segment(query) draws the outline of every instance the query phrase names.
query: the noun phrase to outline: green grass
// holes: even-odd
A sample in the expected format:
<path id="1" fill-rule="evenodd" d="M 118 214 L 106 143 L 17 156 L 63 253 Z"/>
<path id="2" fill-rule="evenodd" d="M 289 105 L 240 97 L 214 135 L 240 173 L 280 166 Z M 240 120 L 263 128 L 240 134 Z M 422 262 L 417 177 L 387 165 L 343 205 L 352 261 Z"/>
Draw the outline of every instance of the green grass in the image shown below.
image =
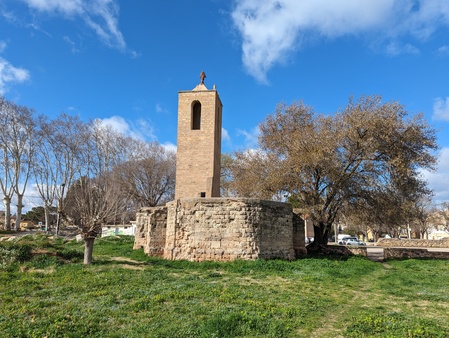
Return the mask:
<path id="1" fill-rule="evenodd" d="M 27 236 L 13 242 L 0 242 L 0 258 L 5 262 L 0 268 L 0 332 L 2 337 L 445 337 L 449 336 L 449 261 L 437 260 L 416 260 L 390 261 L 386 264 L 375 263 L 360 257 L 352 257 L 348 259 L 310 258 L 290 262 L 278 260 L 236 261 L 227 263 L 211 262 L 195 263 L 183 261 L 169 261 L 148 257 L 140 250 L 132 250 L 133 237 L 112 237 L 96 240 L 94 251 L 94 264 L 87 266 L 82 264 L 83 243 L 52 240 L 45 236 Z"/>

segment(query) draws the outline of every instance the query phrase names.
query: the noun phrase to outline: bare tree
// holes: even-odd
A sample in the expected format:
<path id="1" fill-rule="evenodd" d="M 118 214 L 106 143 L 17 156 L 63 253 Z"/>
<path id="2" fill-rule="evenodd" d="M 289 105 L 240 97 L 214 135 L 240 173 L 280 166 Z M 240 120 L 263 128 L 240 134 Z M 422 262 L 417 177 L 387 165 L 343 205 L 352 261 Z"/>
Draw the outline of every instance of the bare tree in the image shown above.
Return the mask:
<path id="1" fill-rule="evenodd" d="M 33 111 L 24 106 L 20 106 L 2 99 L 0 101 L 1 108 L 0 115 L 0 124 L 2 132 L 0 135 L 0 145 L 2 149 L 2 170 L 4 175 L 1 186 L 4 197 L 6 212 L 6 217 L 5 224 L 8 229 L 10 226 L 10 218 L 11 188 L 17 197 L 16 230 L 20 230 L 21 217 L 23 206 L 23 199 L 32 171 L 32 165 L 34 158 L 36 144 L 39 143 L 39 137 L 36 131 L 36 123 L 33 115 Z"/>
<path id="2" fill-rule="evenodd" d="M 50 121 L 44 120 L 40 120 L 41 141 L 36 150 L 37 158 L 33 167 L 33 171 L 36 182 L 36 186 L 45 208 L 45 218 L 46 230 L 50 227 L 49 220 L 50 211 L 55 205 L 58 209 L 58 214 L 56 232 L 57 236 L 59 233 L 59 226 L 63 210 L 62 203 L 65 197 L 65 187 L 69 187 L 80 171 L 82 163 L 80 156 L 85 138 L 86 124 L 77 117 L 68 115 L 63 113 L 54 120 Z"/>
<path id="3" fill-rule="evenodd" d="M 11 230 L 11 201 L 14 193 L 13 178 L 13 170 L 11 156 L 10 156 L 7 144 L 2 141 L 0 144 L 1 159 L 1 163 L 0 168 L 1 172 L 0 179 L 0 187 L 2 191 L 3 196 L 3 200 L 5 208 L 5 221 L 4 225 L 6 230 Z M 7 130 L 8 126 L 8 118 L 10 114 L 14 114 L 14 105 L 7 101 L 2 97 L 0 97 L 0 126 L 1 130 Z"/>
<path id="4" fill-rule="evenodd" d="M 419 238 L 423 239 L 428 237 L 429 230 L 432 224 L 431 222 L 432 220 L 431 216 L 432 210 L 432 206 L 430 198 L 424 198 L 414 203 L 413 214 L 413 220 L 411 223 L 412 228 L 415 233 L 419 234 Z"/>
<path id="5" fill-rule="evenodd" d="M 80 170 L 78 175 L 79 179 L 73 182 L 68 188 L 65 204 L 65 211 L 68 217 L 76 223 L 80 229 L 85 242 L 84 263 L 89 265 L 92 261 L 93 246 L 95 238 L 100 234 L 102 225 L 116 218 L 117 214 L 126 208 L 127 204 L 119 185 L 112 171 L 114 167 L 119 165 L 126 160 L 126 150 L 123 146 L 126 142 L 126 138 L 96 120 L 89 124 L 88 130 L 83 141 L 83 145 Z"/>
<path id="6" fill-rule="evenodd" d="M 133 200 L 136 207 L 153 206 L 164 204 L 174 198 L 176 154 L 166 149 L 157 143 L 148 143 L 136 140 L 129 140 L 128 145 L 128 152 L 133 146 L 135 150 L 128 154 L 128 160 L 113 169 L 119 180 L 122 190 Z"/>
<path id="7" fill-rule="evenodd" d="M 238 195 L 234 190 L 233 183 L 234 181 L 232 168 L 234 164 L 235 159 L 233 158 L 232 154 L 225 153 L 221 155 L 221 161 L 220 184 L 220 196 L 225 197 L 230 197 Z"/>
<path id="8" fill-rule="evenodd" d="M 3 200 L 5 211 L 4 228 L 7 230 L 11 230 L 11 202 L 14 192 L 14 188 L 12 184 L 11 172 L 10 159 L 6 147 L 2 146 L 0 150 L 1 161 L 2 159 L 0 170 L 0 186 L 3 196 Z"/>
<path id="9" fill-rule="evenodd" d="M 445 229 L 445 230 L 449 230 L 449 202 L 441 202 L 440 204 L 435 207 L 434 214 L 435 212 L 434 218 L 440 220 L 435 223 L 439 223 L 441 227 Z"/>

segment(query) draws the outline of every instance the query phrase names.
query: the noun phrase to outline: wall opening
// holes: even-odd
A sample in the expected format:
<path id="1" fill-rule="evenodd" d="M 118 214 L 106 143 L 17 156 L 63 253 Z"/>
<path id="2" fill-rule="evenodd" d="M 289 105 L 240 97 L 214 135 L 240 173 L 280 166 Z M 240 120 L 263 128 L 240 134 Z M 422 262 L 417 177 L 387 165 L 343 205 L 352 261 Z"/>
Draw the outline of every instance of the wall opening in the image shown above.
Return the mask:
<path id="1" fill-rule="evenodd" d="M 192 130 L 200 130 L 201 126 L 201 103 L 197 101 L 195 102 L 194 103 L 192 109 Z"/>
<path id="2" fill-rule="evenodd" d="M 206 196 L 206 192 L 201 192 L 200 195 L 201 198 L 205 198 Z"/>

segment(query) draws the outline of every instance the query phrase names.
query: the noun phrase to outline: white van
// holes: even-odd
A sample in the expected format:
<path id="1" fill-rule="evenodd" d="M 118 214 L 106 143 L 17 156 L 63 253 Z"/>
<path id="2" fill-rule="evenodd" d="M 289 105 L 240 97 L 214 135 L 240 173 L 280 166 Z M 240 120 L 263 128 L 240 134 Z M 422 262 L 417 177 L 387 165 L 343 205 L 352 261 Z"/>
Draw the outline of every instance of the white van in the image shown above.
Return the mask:
<path id="1" fill-rule="evenodd" d="M 338 234 L 337 239 L 337 243 L 340 244 L 344 244 L 343 241 L 344 239 L 352 237 L 351 235 L 347 234 Z"/>

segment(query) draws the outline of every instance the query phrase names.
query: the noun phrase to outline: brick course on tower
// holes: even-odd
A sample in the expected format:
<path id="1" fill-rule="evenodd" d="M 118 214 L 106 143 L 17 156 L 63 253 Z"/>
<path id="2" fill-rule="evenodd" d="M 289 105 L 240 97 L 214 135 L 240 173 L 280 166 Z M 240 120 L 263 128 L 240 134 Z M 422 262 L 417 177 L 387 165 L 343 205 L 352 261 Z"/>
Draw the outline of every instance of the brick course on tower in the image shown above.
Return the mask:
<path id="1" fill-rule="evenodd" d="M 178 126 L 176 172 L 176 185 L 175 198 L 208 197 L 220 197 L 221 130 L 222 126 L 222 104 L 216 89 L 208 90 L 202 82 L 191 91 L 179 91 L 178 96 Z"/>

